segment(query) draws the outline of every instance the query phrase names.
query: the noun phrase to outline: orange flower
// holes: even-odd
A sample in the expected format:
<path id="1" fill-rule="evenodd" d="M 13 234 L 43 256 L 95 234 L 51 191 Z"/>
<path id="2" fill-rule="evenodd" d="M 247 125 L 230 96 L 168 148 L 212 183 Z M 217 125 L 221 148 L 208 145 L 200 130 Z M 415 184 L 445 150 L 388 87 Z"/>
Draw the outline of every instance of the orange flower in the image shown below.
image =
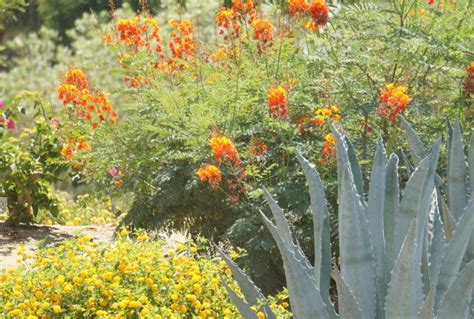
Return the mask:
<path id="1" fill-rule="evenodd" d="M 265 19 L 255 19 L 252 24 L 254 32 L 254 39 L 255 39 L 265 44 L 266 42 L 270 42 L 273 38 L 273 26 L 270 21 L 269 21 Z"/>
<path id="2" fill-rule="evenodd" d="M 306 2 L 306 0 L 288 0 L 289 7 L 289 11 L 292 16 L 298 16 L 304 13 L 308 10 L 308 5 Z"/>
<path id="3" fill-rule="evenodd" d="M 464 81 L 464 89 L 467 94 L 473 94 L 474 92 L 474 61 L 471 61 L 469 65 L 466 69 L 467 75 Z"/>
<path id="4" fill-rule="evenodd" d="M 70 85 L 74 85 L 78 89 L 80 90 L 87 89 L 89 86 L 86 75 L 85 74 L 81 69 L 69 69 L 65 74 L 65 83 Z"/>
<path id="5" fill-rule="evenodd" d="M 313 21 L 319 26 L 324 26 L 322 25 L 328 24 L 327 23 L 329 19 L 329 9 L 327 5 L 324 0 L 312 0 L 314 1 L 309 4 L 308 10 L 311 16 Z"/>
<path id="6" fill-rule="evenodd" d="M 326 134 L 324 138 L 324 146 L 322 151 L 321 152 L 324 158 L 331 156 L 335 157 L 334 146 L 336 145 L 336 141 L 334 137 L 331 133 L 327 134 Z"/>
<path id="7" fill-rule="evenodd" d="M 288 92 L 281 86 L 278 87 L 270 88 L 268 95 L 268 104 L 270 113 L 275 116 L 279 116 L 281 118 L 288 118 Z"/>
<path id="8" fill-rule="evenodd" d="M 229 160 L 234 161 L 236 165 L 240 165 L 241 161 L 237 150 L 235 146 L 230 139 L 224 136 L 220 136 L 218 137 L 214 137 L 210 139 L 211 150 L 214 156 L 215 160 L 219 163 L 223 160 Z"/>
<path id="9" fill-rule="evenodd" d="M 80 137 L 78 138 L 68 138 L 67 142 L 64 144 L 61 150 L 61 155 L 65 157 L 68 160 L 72 160 L 75 154 L 75 152 L 80 151 L 86 151 L 91 149 L 91 145 L 82 138 Z"/>
<path id="10" fill-rule="evenodd" d="M 122 19 L 117 21 L 116 28 L 119 34 L 119 40 L 136 50 L 142 47 L 143 48 L 150 52 L 154 50 L 155 52 L 159 53 L 162 51 L 161 42 L 161 38 L 159 34 L 159 24 L 152 18 L 142 18 L 141 16 L 137 16 L 132 19 Z"/>
<path id="11" fill-rule="evenodd" d="M 81 94 L 80 90 L 75 86 L 70 84 L 62 84 L 57 87 L 58 98 L 62 100 L 64 104 L 69 104 L 69 103 L 77 101 Z"/>
<path id="12" fill-rule="evenodd" d="M 74 156 L 74 152 L 73 151 L 69 146 L 65 145 L 61 150 L 61 155 L 65 157 L 68 160 L 72 160 L 73 156 Z"/>
<path id="13" fill-rule="evenodd" d="M 208 180 L 212 188 L 216 189 L 218 188 L 222 178 L 220 169 L 214 165 L 207 164 L 203 164 L 199 170 L 198 170 L 197 174 L 201 182 L 204 182 Z"/>
<path id="14" fill-rule="evenodd" d="M 407 94 L 407 87 L 403 86 L 396 86 L 392 83 L 388 83 L 380 96 L 380 100 L 381 104 L 377 111 L 379 115 L 386 117 L 390 122 L 395 122 L 396 118 L 399 113 L 406 109 L 411 100 L 411 99 Z"/>
<path id="15" fill-rule="evenodd" d="M 58 97 L 62 100 L 64 104 L 72 104 L 74 107 L 76 116 L 92 122 L 92 127 L 95 128 L 98 121 L 106 121 L 106 116 L 111 124 L 115 122 L 118 114 L 113 109 L 107 96 L 104 92 L 94 92 L 89 91 L 88 86 L 89 86 L 87 78 L 82 70 L 77 69 L 73 69 L 66 72 L 64 79 L 64 83 L 60 84 L 57 88 Z"/>
<path id="16" fill-rule="evenodd" d="M 175 31 L 171 32 L 170 35 L 171 39 L 168 46 L 174 59 L 183 59 L 185 60 L 189 57 L 193 57 L 196 45 L 192 35 L 193 31 L 192 25 L 190 20 L 184 20 L 180 22 L 170 19 L 168 22 Z"/>

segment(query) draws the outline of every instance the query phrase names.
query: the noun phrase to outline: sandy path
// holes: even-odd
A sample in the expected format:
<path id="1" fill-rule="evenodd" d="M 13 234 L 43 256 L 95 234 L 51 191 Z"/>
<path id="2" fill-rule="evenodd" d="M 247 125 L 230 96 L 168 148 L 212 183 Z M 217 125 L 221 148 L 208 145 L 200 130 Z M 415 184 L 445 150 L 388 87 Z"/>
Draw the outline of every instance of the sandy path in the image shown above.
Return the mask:
<path id="1" fill-rule="evenodd" d="M 43 241 L 45 245 L 49 246 L 68 238 L 76 237 L 79 235 L 90 235 L 94 241 L 103 242 L 107 242 L 112 240 L 116 225 L 70 226 L 55 225 L 53 226 L 42 225 L 11 227 L 4 227 L 0 221 L 0 270 L 12 267 L 16 267 L 18 258 L 17 251 L 19 247 L 26 246 L 27 253 L 32 252 L 36 249 L 39 242 Z M 174 234 L 166 238 L 166 246 L 170 247 L 174 247 L 176 243 L 185 241 L 185 237 L 180 234 Z"/>

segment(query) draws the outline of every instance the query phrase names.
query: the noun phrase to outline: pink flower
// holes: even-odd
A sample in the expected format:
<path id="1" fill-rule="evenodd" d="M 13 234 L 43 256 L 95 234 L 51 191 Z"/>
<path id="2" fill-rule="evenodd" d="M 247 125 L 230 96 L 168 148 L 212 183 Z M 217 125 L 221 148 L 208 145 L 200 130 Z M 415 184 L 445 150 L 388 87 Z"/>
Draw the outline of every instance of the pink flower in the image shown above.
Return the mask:
<path id="1" fill-rule="evenodd" d="M 7 128 L 11 130 L 15 130 L 16 128 L 15 122 L 12 120 L 8 120 L 7 124 Z"/>
<path id="2" fill-rule="evenodd" d="M 59 119 L 55 118 L 54 118 L 52 120 L 51 118 L 51 123 L 53 126 L 58 127 L 60 126 L 60 122 Z"/>
<path id="3" fill-rule="evenodd" d="M 119 169 L 116 167 L 112 167 L 109 171 L 108 173 L 112 176 L 114 177 L 118 175 L 119 173 Z"/>
<path id="4" fill-rule="evenodd" d="M 0 109 L 4 109 L 5 107 L 5 105 L 3 101 L 1 99 L 0 102 Z"/>
<path id="5" fill-rule="evenodd" d="M 0 116 L 0 124 L 3 124 L 7 122 L 6 116 L 3 114 L 4 115 Z"/>

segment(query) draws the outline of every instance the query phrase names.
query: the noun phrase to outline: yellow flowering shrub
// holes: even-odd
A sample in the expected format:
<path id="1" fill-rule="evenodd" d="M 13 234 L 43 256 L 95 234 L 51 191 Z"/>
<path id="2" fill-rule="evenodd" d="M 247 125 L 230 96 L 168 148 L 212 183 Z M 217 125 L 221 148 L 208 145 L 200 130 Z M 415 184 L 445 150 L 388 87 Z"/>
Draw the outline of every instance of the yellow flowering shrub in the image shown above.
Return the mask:
<path id="1" fill-rule="evenodd" d="M 54 247 L 40 249 L 33 255 L 23 255 L 22 265 L 17 269 L 4 270 L 0 272 L 0 318 L 200 318 L 239 318 L 237 310 L 230 301 L 226 291 L 221 282 L 223 277 L 235 290 L 238 286 L 233 282 L 223 260 L 202 257 L 198 252 L 198 248 L 194 243 L 178 244 L 174 250 L 165 249 L 160 241 L 151 241 L 145 233 L 138 234 L 134 240 L 129 239 L 129 233 L 122 228 L 116 241 L 109 244 L 93 242 L 89 235 L 65 241 Z M 285 317 L 290 317 L 285 308 L 287 295 L 284 293 L 271 299 L 275 311 Z"/>

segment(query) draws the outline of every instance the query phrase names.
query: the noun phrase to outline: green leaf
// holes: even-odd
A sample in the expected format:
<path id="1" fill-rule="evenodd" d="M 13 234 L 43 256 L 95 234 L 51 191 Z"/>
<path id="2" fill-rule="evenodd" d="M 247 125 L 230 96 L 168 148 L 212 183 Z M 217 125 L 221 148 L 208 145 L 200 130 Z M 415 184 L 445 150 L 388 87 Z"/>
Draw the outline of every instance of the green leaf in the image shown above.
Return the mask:
<path id="1" fill-rule="evenodd" d="M 329 214 L 324 189 L 318 172 L 314 166 L 310 163 L 298 152 L 295 153 L 303 169 L 303 171 L 308 182 L 313 220 L 314 242 L 314 274 L 317 288 L 320 289 L 322 299 L 327 305 L 330 301 L 329 296 L 331 259 L 331 250 Z"/>
<path id="2" fill-rule="evenodd" d="M 363 318 L 361 312 L 360 308 L 356 301 L 352 292 L 347 285 L 344 280 L 341 276 L 337 267 L 333 267 L 332 274 L 334 279 L 336 283 L 338 295 L 339 314 L 341 318 L 361 319 Z"/>
<path id="3" fill-rule="evenodd" d="M 431 198 L 434 187 L 434 179 L 435 169 L 438 157 L 439 151 L 440 140 L 438 140 L 430 154 L 420 162 L 408 181 L 402 196 L 400 207 L 400 213 L 396 221 L 394 241 L 395 252 L 398 253 L 404 239 L 413 220 L 416 218 L 417 226 L 417 245 L 420 251 L 416 256 L 421 263 L 421 258 L 422 242 L 425 231 L 427 220 L 431 202 Z"/>
<path id="4" fill-rule="evenodd" d="M 416 221 L 413 220 L 403 243 L 400 253 L 395 263 L 391 276 L 386 298 L 385 315 L 385 319 L 416 318 L 417 313 L 421 306 L 423 301 L 423 296 L 421 274 L 420 265 L 417 261 L 416 255 L 417 251 L 416 228 Z"/>
<path id="5" fill-rule="evenodd" d="M 400 116 L 401 122 L 405 130 L 409 145 L 411 156 L 412 154 L 413 162 L 417 165 L 422 159 L 426 157 L 427 153 L 425 145 L 423 143 L 411 126 L 405 119 L 403 116 Z"/>
<path id="6" fill-rule="evenodd" d="M 347 144 L 348 158 L 351 165 L 351 168 L 353 173 L 355 185 L 358 192 L 362 199 L 364 195 L 364 186 L 363 175 L 357 158 L 355 149 L 353 145 L 350 140 L 346 137 L 345 140 Z"/>
<path id="7" fill-rule="evenodd" d="M 372 247 L 374 248 L 376 272 L 377 297 L 376 318 L 383 318 L 383 308 L 387 282 L 386 277 L 386 258 L 385 251 L 386 251 L 384 235 L 384 203 L 386 180 L 385 181 L 386 160 L 386 156 L 382 138 L 380 138 L 377 145 L 374 157 L 370 182 L 369 194 L 367 210 L 368 229 L 370 236 Z"/>
<path id="8" fill-rule="evenodd" d="M 232 302 L 237 308 L 242 316 L 243 319 L 258 319 L 256 312 L 251 309 L 249 305 L 231 289 L 223 279 L 222 282 L 229 295 Z"/>
<path id="9" fill-rule="evenodd" d="M 449 144 L 448 177 L 448 206 L 456 222 L 458 220 L 467 204 L 467 198 L 466 175 L 464 153 L 464 148 L 462 140 L 462 135 L 459 120 L 456 120 L 454 127 L 452 138 Z"/>
<path id="10" fill-rule="evenodd" d="M 466 252 L 470 237 L 474 228 L 474 199 L 472 199 L 464 211 L 457 224 L 451 240 L 446 248 L 446 251 L 440 271 L 437 287 L 436 301 L 436 305 L 439 305 L 439 303 L 444 297 L 448 288 L 454 281 L 463 261 L 464 256 Z"/>
<path id="11" fill-rule="evenodd" d="M 338 217 L 339 233 L 339 244 L 341 268 L 341 274 L 344 279 L 356 298 L 356 302 L 360 305 L 362 316 L 368 319 L 375 318 L 376 297 L 375 266 L 375 258 L 368 231 L 368 222 L 366 218 L 366 211 L 361 202 L 353 181 L 350 165 L 347 162 L 342 173 L 342 177 L 339 181 L 341 188 Z"/>
<path id="12" fill-rule="evenodd" d="M 276 242 L 281 254 L 286 277 L 291 306 L 294 315 L 296 319 L 313 318 L 330 318 L 328 311 L 328 306 L 323 301 L 319 290 L 316 286 L 313 269 L 304 255 L 300 247 L 294 243 L 290 233 L 288 223 L 283 215 L 283 211 L 274 200 L 267 191 L 266 196 L 277 226 L 275 226 L 260 210 L 260 215 Z"/>
<path id="13" fill-rule="evenodd" d="M 474 286 L 474 262 L 469 262 L 459 274 L 449 288 L 444 298 L 440 304 L 437 314 L 435 318 L 440 319 L 467 318 L 465 315 L 465 309 Z"/>
<path id="14" fill-rule="evenodd" d="M 397 254 L 395 251 L 394 243 L 395 221 L 398 217 L 399 211 L 400 201 L 398 173 L 398 157 L 392 153 L 386 167 L 386 183 L 385 190 L 384 213 L 384 233 L 386 252 L 386 259 L 387 283 L 389 280 L 389 276 L 394 264 Z"/>
<path id="15" fill-rule="evenodd" d="M 249 305 L 255 305 L 262 301 L 268 303 L 267 300 L 261 292 L 260 290 L 235 262 L 234 262 L 217 247 L 216 248 L 218 252 L 231 270 L 235 279 L 239 285 L 246 300 Z M 266 318 L 272 319 L 276 319 L 276 317 L 268 305 L 264 305 L 262 308 L 266 315 Z M 243 304 L 244 310 L 246 308 Z M 240 312 L 240 306 L 239 309 Z"/>

